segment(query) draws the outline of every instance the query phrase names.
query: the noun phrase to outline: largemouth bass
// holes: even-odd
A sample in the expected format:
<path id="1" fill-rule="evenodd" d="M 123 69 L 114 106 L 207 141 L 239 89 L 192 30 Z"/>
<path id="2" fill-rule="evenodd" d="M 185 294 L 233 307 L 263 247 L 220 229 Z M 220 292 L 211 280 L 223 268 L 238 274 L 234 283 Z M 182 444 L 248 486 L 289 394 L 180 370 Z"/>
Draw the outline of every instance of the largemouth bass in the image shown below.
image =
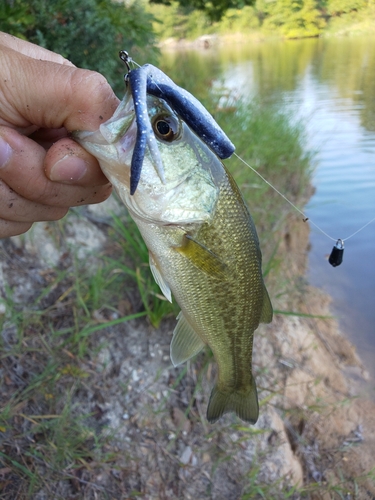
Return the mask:
<path id="1" fill-rule="evenodd" d="M 185 112 L 177 111 L 162 98 L 147 94 L 143 98 L 151 130 L 142 129 L 129 85 L 125 96 L 112 118 L 94 132 L 79 132 L 74 135 L 79 143 L 99 160 L 102 170 L 111 182 L 136 223 L 149 250 L 150 266 L 154 277 L 166 298 L 171 301 L 173 295 L 181 308 L 170 349 L 172 363 L 176 366 L 191 358 L 207 344 L 211 349 L 218 366 L 218 378 L 210 398 L 207 411 L 207 421 L 214 422 L 225 413 L 232 411 L 245 421 L 255 424 L 259 413 L 256 384 L 252 372 L 253 335 L 260 322 L 271 322 L 272 308 L 263 280 L 261 268 L 261 253 L 255 225 L 235 181 L 214 152 L 199 138 L 199 125 L 194 131 L 180 118 Z M 131 166 L 135 156 L 140 157 L 136 145 L 141 133 L 153 135 L 154 144 L 143 148 L 142 171 L 138 174 L 136 189 L 131 186 Z"/>

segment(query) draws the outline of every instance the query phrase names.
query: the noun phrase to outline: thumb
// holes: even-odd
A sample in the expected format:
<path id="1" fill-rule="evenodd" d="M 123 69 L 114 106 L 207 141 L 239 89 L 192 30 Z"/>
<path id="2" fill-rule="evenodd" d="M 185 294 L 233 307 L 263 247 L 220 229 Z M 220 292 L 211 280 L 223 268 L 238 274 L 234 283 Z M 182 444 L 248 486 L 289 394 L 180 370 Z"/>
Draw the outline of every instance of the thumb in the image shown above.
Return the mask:
<path id="1" fill-rule="evenodd" d="M 59 128 L 64 127 L 68 130 L 95 130 L 104 121 L 111 117 L 119 102 L 105 78 L 98 73 L 91 71 L 77 68 L 71 65 L 33 58 L 7 47 L 3 46 L 0 51 L 0 65 L 2 74 L 0 81 L 0 125 L 8 126 L 22 131 L 33 126 L 40 128 Z"/>

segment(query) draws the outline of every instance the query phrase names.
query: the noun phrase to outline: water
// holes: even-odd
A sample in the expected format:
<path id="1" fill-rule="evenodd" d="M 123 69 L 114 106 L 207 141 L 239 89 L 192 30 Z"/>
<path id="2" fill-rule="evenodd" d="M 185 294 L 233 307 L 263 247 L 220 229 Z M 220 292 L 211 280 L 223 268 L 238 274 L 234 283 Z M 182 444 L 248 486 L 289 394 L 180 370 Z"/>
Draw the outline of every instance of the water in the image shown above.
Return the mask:
<path id="1" fill-rule="evenodd" d="M 315 39 L 230 46 L 219 50 L 193 51 L 182 56 L 165 55 L 164 65 L 177 66 L 181 84 L 195 74 L 202 74 L 240 94 L 268 99 L 291 110 L 307 124 L 308 147 L 316 151 L 316 166 L 312 180 L 316 191 L 306 207 L 307 216 L 334 238 L 346 238 L 375 216 L 375 38 L 347 38 L 321 40 Z M 375 222 L 346 242 L 343 265 L 334 269 L 326 261 L 334 243 L 312 226 L 310 238 L 311 246 L 308 275 L 309 282 L 329 292 L 333 298 L 333 312 L 338 317 L 341 328 L 355 345 L 370 372 L 375 375 Z M 201 92 L 206 91 L 203 82 Z"/>

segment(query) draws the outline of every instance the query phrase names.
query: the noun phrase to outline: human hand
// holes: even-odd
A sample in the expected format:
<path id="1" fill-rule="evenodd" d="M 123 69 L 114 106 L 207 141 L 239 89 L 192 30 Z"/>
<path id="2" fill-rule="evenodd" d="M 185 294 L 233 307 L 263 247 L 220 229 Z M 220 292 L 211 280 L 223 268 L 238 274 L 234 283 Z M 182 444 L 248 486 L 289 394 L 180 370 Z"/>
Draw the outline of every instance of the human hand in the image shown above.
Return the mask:
<path id="1" fill-rule="evenodd" d="M 61 56 L 32 44 L 0 32 L 0 238 L 20 234 L 28 230 L 34 222 L 60 219 L 65 215 L 69 207 L 100 202 L 106 199 L 111 191 L 111 186 L 102 172 L 96 159 L 68 136 L 68 131 L 79 130 L 96 130 L 100 124 L 111 117 L 118 104 L 118 100 L 103 76 L 94 72 L 77 68 Z"/>

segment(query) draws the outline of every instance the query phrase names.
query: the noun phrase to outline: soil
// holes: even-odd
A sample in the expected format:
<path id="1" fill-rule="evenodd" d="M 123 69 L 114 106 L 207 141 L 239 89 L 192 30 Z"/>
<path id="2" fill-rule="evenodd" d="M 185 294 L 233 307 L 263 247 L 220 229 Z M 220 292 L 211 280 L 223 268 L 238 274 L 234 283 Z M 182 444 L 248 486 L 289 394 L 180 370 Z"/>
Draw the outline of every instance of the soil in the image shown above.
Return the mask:
<path id="1" fill-rule="evenodd" d="M 172 368 L 169 357 L 169 344 L 176 320 L 169 318 L 157 329 L 151 327 L 146 320 L 134 320 L 91 334 L 91 356 L 81 366 L 90 372 L 90 378 L 75 397 L 79 415 L 88 415 L 92 427 L 111 436 L 109 449 L 115 456 L 111 465 L 92 464 L 90 475 L 79 477 L 79 487 L 62 480 L 56 487 L 54 498 L 85 498 L 208 499 L 285 498 L 285 491 L 290 491 L 290 498 L 328 499 L 333 498 L 375 499 L 375 485 L 368 475 L 375 464 L 375 405 L 367 396 L 363 388 L 368 376 L 352 345 L 339 332 L 337 323 L 330 315 L 330 297 L 305 283 L 303 276 L 307 257 L 307 248 L 301 248 L 301 241 L 308 241 L 308 226 L 290 219 L 281 250 L 289 261 L 284 278 L 297 293 L 273 301 L 276 310 L 298 311 L 300 315 L 276 314 L 271 325 L 261 325 L 254 338 L 254 367 L 261 403 L 259 421 L 251 427 L 229 414 L 213 425 L 208 424 L 205 415 L 209 395 L 215 379 L 215 366 L 209 353 L 203 353 L 183 367 Z M 2 243 L 3 256 L 16 251 L 25 272 L 17 278 L 12 261 L 3 258 L 0 288 L 5 294 L 5 284 L 11 285 L 15 300 L 27 304 L 28 298 L 38 292 L 38 281 L 32 278 L 66 258 L 66 244 L 51 237 L 51 225 L 42 223 L 24 238 L 13 238 Z M 69 242 L 84 248 L 79 258 L 93 263 L 106 248 L 106 228 L 101 222 L 106 205 L 86 209 L 78 219 L 71 215 Z M 33 498 L 38 500 L 51 498 L 43 488 Z"/>

